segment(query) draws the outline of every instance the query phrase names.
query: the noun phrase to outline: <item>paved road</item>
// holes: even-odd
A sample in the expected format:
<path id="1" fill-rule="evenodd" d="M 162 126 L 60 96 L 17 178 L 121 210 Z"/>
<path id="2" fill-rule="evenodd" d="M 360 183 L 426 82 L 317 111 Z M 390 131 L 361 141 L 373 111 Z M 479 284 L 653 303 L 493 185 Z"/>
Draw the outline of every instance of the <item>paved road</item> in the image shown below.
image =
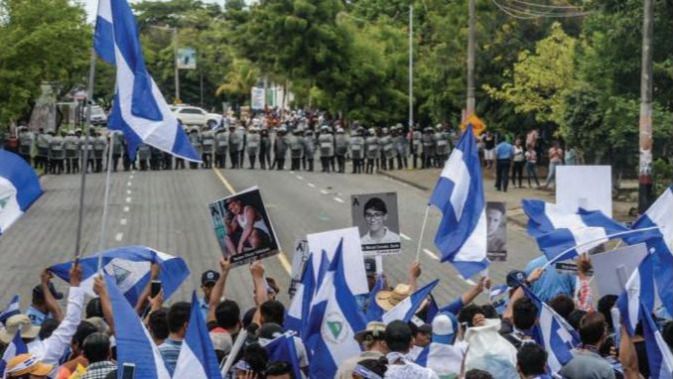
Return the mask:
<path id="1" fill-rule="evenodd" d="M 215 267 L 220 252 L 212 230 L 207 207 L 209 202 L 255 185 L 260 187 L 277 234 L 287 257 L 273 258 L 265 262 L 268 275 L 277 279 L 285 291 L 289 282 L 288 267 L 294 241 L 306 234 L 351 226 L 349 201 L 351 194 L 396 191 L 398 195 L 403 251 L 401 255 L 384 258 L 384 267 L 393 283 L 406 278 L 407 267 L 414 258 L 422 221 L 429 193 L 383 176 L 324 174 L 320 173 L 237 170 L 199 170 L 148 172 L 122 172 L 113 174 L 112 180 L 106 248 L 132 244 L 143 244 L 168 253 L 184 257 L 192 270 L 189 282 L 175 295 L 175 299 L 188 299 L 191 291 L 199 286 L 200 272 Z M 21 293 L 25 307 L 30 298 L 30 290 L 38 282 L 40 268 L 72 258 L 76 226 L 79 176 L 46 176 L 41 179 L 46 194 L 0 239 L 0 285 L 5 289 L 0 305 L 16 293 Z M 432 241 L 440 218 L 439 212 L 431 209 L 420 258 L 423 269 L 421 284 L 440 277 L 441 281 L 435 294 L 441 304 L 452 299 L 469 287 L 449 264 L 439 264 Z M 98 252 L 104 183 L 103 174 L 88 175 L 88 191 L 83 246 L 87 253 Z M 493 263 L 489 273 L 496 283 L 501 283 L 510 268 L 521 267 L 536 255 L 533 241 L 517 225 L 510 225 L 509 234 L 510 261 L 506 263 Z M 241 302 L 244 307 L 251 306 L 252 300 L 250 275 L 245 267 L 234 269 L 226 291 L 229 296 Z"/>

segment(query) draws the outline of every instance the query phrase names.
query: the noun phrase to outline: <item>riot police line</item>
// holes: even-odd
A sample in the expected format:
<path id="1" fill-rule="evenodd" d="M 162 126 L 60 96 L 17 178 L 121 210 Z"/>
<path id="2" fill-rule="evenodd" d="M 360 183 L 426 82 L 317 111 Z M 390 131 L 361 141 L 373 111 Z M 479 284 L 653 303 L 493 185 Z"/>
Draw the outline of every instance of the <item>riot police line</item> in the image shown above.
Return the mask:
<path id="1" fill-rule="evenodd" d="M 346 173 L 346 162 L 352 161 L 351 174 L 372 174 L 381 170 L 421 169 L 441 167 L 449 156 L 456 134 L 448 128 L 442 126 L 408 129 L 399 124 L 391 127 L 376 127 L 365 128 L 354 122 L 348 130 L 327 124 L 312 129 L 301 123 L 284 123 L 277 127 L 267 128 L 261 120 L 255 118 L 249 122 L 241 122 L 235 119 L 228 119 L 216 129 L 192 127 L 187 129 L 189 140 L 203 160 L 201 164 L 189 162 L 190 168 L 216 168 L 309 171 L 319 170 L 325 173 Z M 127 153 L 126 142 L 121 134 L 108 133 L 107 129 L 90 129 L 89 140 L 79 129 L 57 132 L 44 132 L 41 128 L 36 134 L 23 126 L 18 129 L 18 153 L 28 162 L 44 172 L 52 174 L 74 174 L 85 168 L 93 172 L 101 172 L 107 168 L 106 156 L 111 137 L 115 139 L 112 149 L 112 170 L 117 171 L 121 167 L 125 170 L 166 170 L 186 168 L 186 163 L 181 159 L 145 144 L 139 146 L 135 159 L 131 159 Z M 84 149 L 89 149 L 87 162 L 82 162 Z"/>

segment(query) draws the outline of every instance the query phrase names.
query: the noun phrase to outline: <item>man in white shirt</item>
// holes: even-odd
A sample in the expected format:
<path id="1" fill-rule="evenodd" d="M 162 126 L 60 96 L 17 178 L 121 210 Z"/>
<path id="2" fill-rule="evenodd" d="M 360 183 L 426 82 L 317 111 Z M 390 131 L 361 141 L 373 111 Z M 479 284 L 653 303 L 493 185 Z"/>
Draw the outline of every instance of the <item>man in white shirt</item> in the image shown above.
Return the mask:
<path id="1" fill-rule="evenodd" d="M 390 352 L 387 356 L 388 362 L 388 370 L 386 371 L 385 378 L 390 379 L 416 378 L 421 379 L 439 379 L 438 375 L 432 370 L 427 368 L 422 367 L 411 361 L 406 357 L 412 345 L 412 330 L 404 321 L 396 320 L 387 325 L 385 332 L 385 339 Z"/>
<path id="2" fill-rule="evenodd" d="M 398 234 L 394 233 L 385 226 L 387 219 L 387 207 L 384 201 L 376 197 L 370 199 L 365 203 L 364 210 L 364 217 L 369 231 L 361 237 L 361 245 L 370 245 L 396 243 L 400 243 L 400 238 Z"/>

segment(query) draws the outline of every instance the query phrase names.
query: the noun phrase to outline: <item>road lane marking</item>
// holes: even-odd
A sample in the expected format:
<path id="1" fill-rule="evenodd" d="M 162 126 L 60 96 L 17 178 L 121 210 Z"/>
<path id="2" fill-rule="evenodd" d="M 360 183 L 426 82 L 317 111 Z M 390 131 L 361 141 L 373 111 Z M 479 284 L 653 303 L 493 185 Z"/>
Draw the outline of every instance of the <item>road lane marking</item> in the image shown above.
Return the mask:
<path id="1" fill-rule="evenodd" d="M 131 203 L 132 199 L 131 197 L 126 197 L 126 201 L 127 203 Z"/>
<path id="2" fill-rule="evenodd" d="M 127 195 L 131 195 L 132 193 L 132 191 L 131 190 L 127 190 Z"/>
<path id="3" fill-rule="evenodd" d="M 294 171 L 290 171 L 290 174 L 294 174 L 295 172 Z"/>
<path id="4" fill-rule="evenodd" d="M 334 197 L 334 200 L 337 202 L 341 203 L 345 203 L 346 202 L 342 199 L 338 197 Z"/>
<path id="5" fill-rule="evenodd" d="M 316 186 L 312 183 L 308 183 L 307 185 L 311 188 L 315 188 Z"/>
<path id="6" fill-rule="evenodd" d="M 406 240 L 409 241 L 413 240 L 412 239 L 412 238 L 403 233 L 400 232 L 400 237 L 401 237 Z"/>
<path id="7" fill-rule="evenodd" d="M 466 283 L 472 286 L 476 285 L 476 283 L 470 279 L 466 279 L 460 275 L 457 275 L 458 278 L 462 280 Z"/>
<path id="8" fill-rule="evenodd" d="M 430 250 L 426 249 L 423 249 L 423 252 L 430 257 L 435 260 L 439 260 L 439 258 L 435 253 Z"/>
<path id="9" fill-rule="evenodd" d="M 127 219 L 123 218 L 121 219 L 120 220 L 120 224 L 123 225 L 127 225 Z"/>
<path id="10" fill-rule="evenodd" d="M 130 211 L 130 207 L 128 206 L 124 206 L 123 211 L 128 213 Z"/>
<path id="11" fill-rule="evenodd" d="M 326 190 L 321 190 L 321 192 L 320 190 L 321 194 L 326 195 L 330 192 Z"/>
<path id="12" fill-rule="evenodd" d="M 304 176 L 298 175 L 295 177 L 299 180 L 303 180 L 305 178 L 303 177 Z"/>
<path id="13" fill-rule="evenodd" d="M 131 187 L 132 186 L 132 182 L 130 180 L 128 183 L 127 181 L 127 186 Z"/>
<path id="14" fill-rule="evenodd" d="M 292 267 L 284 252 L 280 250 L 278 255 L 277 255 L 281 265 L 287 273 L 289 275 L 291 275 Z M 237 192 L 234 188 L 227 180 L 222 173 L 214 167 L 213 170 L 217 176 L 231 194 L 235 194 Z"/>
<path id="15" fill-rule="evenodd" d="M 123 233 L 119 232 L 121 233 L 117 233 L 115 237 L 115 240 L 118 242 L 122 241 L 123 237 Z"/>

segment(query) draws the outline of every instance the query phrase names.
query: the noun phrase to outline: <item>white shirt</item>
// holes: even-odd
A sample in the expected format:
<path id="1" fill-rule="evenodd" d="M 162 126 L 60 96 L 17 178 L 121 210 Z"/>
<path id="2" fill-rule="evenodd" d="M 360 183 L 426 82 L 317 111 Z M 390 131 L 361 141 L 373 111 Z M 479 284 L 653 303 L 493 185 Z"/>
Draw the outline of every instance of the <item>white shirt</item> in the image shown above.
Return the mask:
<path id="1" fill-rule="evenodd" d="M 28 351 L 36 356 L 42 363 L 54 365 L 54 371 L 51 373 L 54 374 L 59 365 L 59 360 L 65 353 L 70 346 L 72 338 L 82 320 L 82 314 L 85 296 L 84 290 L 79 287 L 70 287 L 67 304 L 66 313 L 59 325 L 49 337 L 43 340 L 36 339 L 32 341 L 27 345 Z"/>
<path id="2" fill-rule="evenodd" d="M 389 243 L 399 243 L 400 239 L 399 235 L 391 231 L 387 228 L 383 228 L 385 229 L 384 236 L 380 239 L 375 239 L 371 236 L 370 232 L 361 237 L 361 244 L 364 245 L 382 244 Z"/>
<path id="3" fill-rule="evenodd" d="M 388 354 L 387 357 L 389 362 L 387 370 L 384 377 L 386 379 L 408 379 L 412 378 L 425 379 L 439 379 L 438 375 L 431 369 L 422 367 L 410 361 L 401 354 L 393 352 Z"/>
<path id="4" fill-rule="evenodd" d="M 445 376 L 453 374 L 458 375 L 460 374 L 463 360 L 467 350 L 468 344 L 463 341 L 459 341 L 452 345 L 431 342 L 427 362 L 427 367 L 435 371 L 438 375 Z"/>

